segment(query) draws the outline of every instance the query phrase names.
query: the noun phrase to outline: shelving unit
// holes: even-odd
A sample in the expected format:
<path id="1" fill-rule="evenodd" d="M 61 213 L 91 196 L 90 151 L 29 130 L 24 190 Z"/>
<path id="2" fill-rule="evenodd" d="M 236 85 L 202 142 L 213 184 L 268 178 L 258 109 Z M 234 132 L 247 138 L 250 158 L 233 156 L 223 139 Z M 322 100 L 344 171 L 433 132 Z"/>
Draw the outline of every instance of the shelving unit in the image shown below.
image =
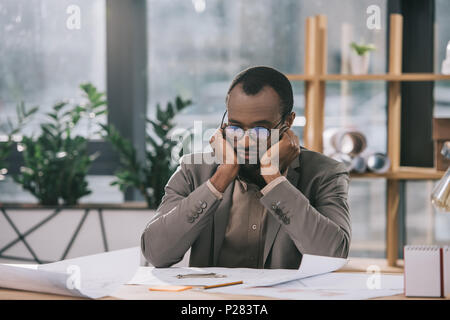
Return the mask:
<path id="1" fill-rule="evenodd" d="M 388 81 L 387 152 L 391 162 L 390 170 L 386 173 L 382 174 L 371 173 L 351 174 L 351 178 L 386 178 L 387 184 L 386 252 L 388 265 L 395 266 L 398 259 L 398 234 L 399 180 L 427 180 L 440 179 L 445 173 L 432 168 L 404 167 L 400 166 L 401 108 L 401 81 L 427 81 L 450 80 L 450 75 L 445 75 L 425 73 L 402 73 L 402 55 L 403 17 L 399 14 L 391 14 L 390 19 L 389 42 L 389 69 L 387 74 L 372 74 L 362 75 L 340 74 L 327 74 L 327 18 L 323 15 L 306 18 L 305 65 L 305 74 L 287 74 L 288 78 L 292 81 L 303 81 L 305 85 L 305 116 L 306 122 L 304 130 L 304 143 L 306 148 L 319 152 L 323 152 L 323 142 L 325 91 L 327 81 Z"/>

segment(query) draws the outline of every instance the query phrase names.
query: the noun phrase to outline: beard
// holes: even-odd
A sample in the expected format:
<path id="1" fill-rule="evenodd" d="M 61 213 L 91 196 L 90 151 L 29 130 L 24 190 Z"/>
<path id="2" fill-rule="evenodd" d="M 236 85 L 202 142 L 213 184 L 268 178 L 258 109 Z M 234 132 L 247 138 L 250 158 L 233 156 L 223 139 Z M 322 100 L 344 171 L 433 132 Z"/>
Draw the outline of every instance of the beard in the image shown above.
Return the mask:
<path id="1" fill-rule="evenodd" d="M 250 183 L 256 184 L 260 189 L 264 187 L 266 183 L 260 172 L 260 165 L 259 163 L 257 164 L 241 164 L 239 170 L 239 176 L 244 180 Z"/>
<path id="2" fill-rule="evenodd" d="M 267 146 L 253 145 L 249 148 L 242 147 L 240 148 L 234 147 L 240 166 L 238 174 L 244 180 L 250 183 L 255 184 L 261 188 L 266 185 L 265 179 L 261 176 L 260 163 L 260 156 L 266 152 L 270 147 L 269 141 L 265 142 Z M 264 150 L 259 149 L 264 147 Z M 248 158 L 246 158 L 246 153 L 247 155 Z"/>
<path id="3" fill-rule="evenodd" d="M 260 173 L 260 165 L 259 163 L 257 164 L 241 164 L 240 166 L 239 173 L 245 173 L 243 172 L 254 173 Z"/>
<path id="4" fill-rule="evenodd" d="M 247 158 L 244 157 L 245 150 L 240 152 L 236 150 L 234 151 L 236 152 L 238 159 L 238 163 L 240 164 L 239 175 L 247 177 L 251 175 L 252 176 L 260 173 L 260 161 L 259 157 L 258 157 L 253 154 L 253 156 L 251 159 Z"/>

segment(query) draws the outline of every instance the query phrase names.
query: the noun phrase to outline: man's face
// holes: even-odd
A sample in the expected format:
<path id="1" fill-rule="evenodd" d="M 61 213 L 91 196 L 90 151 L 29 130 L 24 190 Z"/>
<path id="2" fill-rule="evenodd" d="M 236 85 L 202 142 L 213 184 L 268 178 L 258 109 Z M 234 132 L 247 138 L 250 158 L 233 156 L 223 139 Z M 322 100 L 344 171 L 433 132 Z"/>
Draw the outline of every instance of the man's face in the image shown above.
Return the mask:
<path id="1" fill-rule="evenodd" d="M 228 125 L 234 125 L 246 130 L 256 127 L 263 127 L 269 129 L 273 129 L 281 120 L 280 98 L 273 88 L 266 86 L 255 95 L 247 95 L 242 88 L 242 84 L 237 84 L 232 90 L 229 95 L 227 104 L 228 114 Z M 257 142 L 251 140 L 247 134 L 245 137 L 235 143 L 234 147 L 240 159 L 245 159 L 245 163 L 252 163 L 249 159 L 253 150 L 255 153 L 257 149 Z M 271 144 L 270 137 L 267 141 L 265 148 L 269 148 Z M 260 158 L 253 154 L 251 155 L 253 159 Z M 277 128 L 278 130 L 281 126 L 280 124 Z M 261 143 L 259 147 L 261 150 Z"/>

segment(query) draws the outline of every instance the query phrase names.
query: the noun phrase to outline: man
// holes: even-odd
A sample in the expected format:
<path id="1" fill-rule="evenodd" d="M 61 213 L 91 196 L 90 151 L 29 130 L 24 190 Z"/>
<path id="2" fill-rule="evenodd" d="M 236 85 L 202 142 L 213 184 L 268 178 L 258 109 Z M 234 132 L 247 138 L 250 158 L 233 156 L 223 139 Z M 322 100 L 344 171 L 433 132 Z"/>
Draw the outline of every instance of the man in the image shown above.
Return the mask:
<path id="1" fill-rule="evenodd" d="M 310 151 L 299 146 L 299 140 L 290 129 L 294 120 L 292 87 L 289 81 L 283 74 L 272 68 L 260 66 L 244 70 L 235 77 L 228 92 L 227 99 L 228 122 L 222 125 L 210 140 L 217 163 L 195 162 L 199 155 L 189 155 L 182 158 L 178 169 L 166 185 L 165 194 L 154 218 L 150 221 L 141 237 L 142 252 L 148 261 L 156 267 L 168 267 L 180 261 L 190 248 L 190 267 L 299 268 L 303 253 L 339 257 L 347 257 L 350 245 L 351 231 L 347 196 L 349 179 L 347 170 L 344 165 L 319 153 Z M 263 138 L 269 148 L 256 163 L 250 163 L 251 153 L 250 146 Z M 277 142 L 267 138 L 276 132 L 282 138 Z"/>

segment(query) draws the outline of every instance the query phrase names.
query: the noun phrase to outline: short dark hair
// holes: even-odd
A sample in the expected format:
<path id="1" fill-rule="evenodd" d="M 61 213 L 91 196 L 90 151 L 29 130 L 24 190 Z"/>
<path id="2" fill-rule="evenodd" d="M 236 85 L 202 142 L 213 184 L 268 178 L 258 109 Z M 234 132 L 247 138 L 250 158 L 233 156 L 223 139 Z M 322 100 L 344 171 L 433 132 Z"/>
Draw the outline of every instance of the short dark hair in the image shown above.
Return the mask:
<path id="1" fill-rule="evenodd" d="M 228 91 L 226 100 L 228 100 L 228 96 L 234 87 L 240 83 L 242 83 L 243 91 L 248 95 L 255 95 L 261 91 L 266 86 L 273 88 L 279 96 L 281 103 L 281 115 L 284 117 L 291 113 L 293 108 L 293 93 L 291 84 L 285 75 L 273 68 L 265 66 L 256 66 L 245 69 L 236 75 L 231 84 Z"/>

